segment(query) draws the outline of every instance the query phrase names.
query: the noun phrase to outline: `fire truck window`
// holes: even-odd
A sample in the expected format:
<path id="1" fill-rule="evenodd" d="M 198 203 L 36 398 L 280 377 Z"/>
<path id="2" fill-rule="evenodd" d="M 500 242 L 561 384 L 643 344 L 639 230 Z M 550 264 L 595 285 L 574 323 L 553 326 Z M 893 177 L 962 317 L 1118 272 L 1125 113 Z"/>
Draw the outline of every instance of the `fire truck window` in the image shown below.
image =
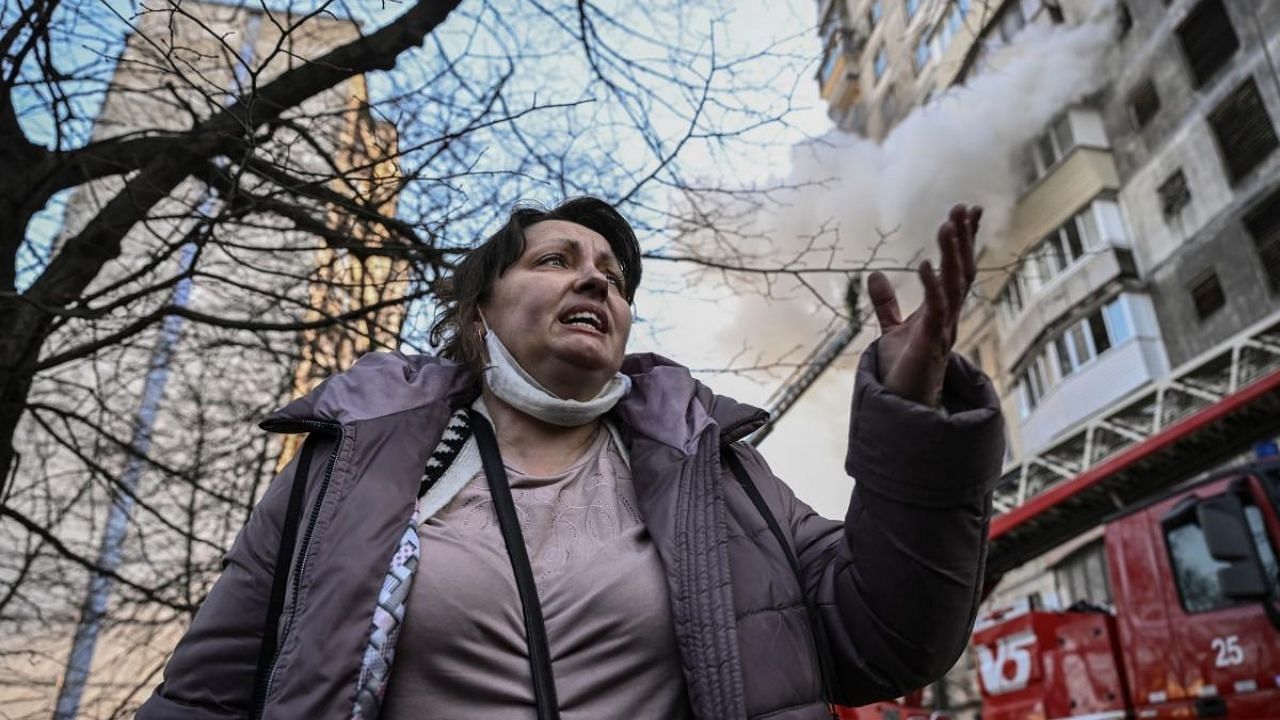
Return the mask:
<path id="1" fill-rule="evenodd" d="M 1264 521 L 1261 510 L 1255 505 L 1249 504 L 1244 507 L 1247 520 L 1264 569 L 1265 575 L 1273 587 L 1273 595 L 1280 591 L 1280 573 L 1275 552 L 1267 535 Z"/>
<path id="2" fill-rule="evenodd" d="M 1202 530 L 1196 522 L 1191 522 L 1168 529 L 1166 537 L 1183 606 L 1190 613 L 1205 612 L 1239 604 L 1223 595 L 1218 578 L 1218 571 L 1227 565 L 1213 559 L 1209 554 Z M 1267 536 L 1261 512 L 1256 505 L 1249 503 L 1244 506 L 1245 514 L 1266 575 L 1270 582 L 1276 583 L 1278 568 L 1276 554 Z"/>
<path id="3" fill-rule="evenodd" d="M 1222 594 L 1218 578 L 1218 570 L 1226 566 L 1210 557 L 1202 530 L 1197 523 L 1188 523 L 1167 531 L 1167 540 L 1173 563 L 1176 580 L 1184 609 L 1191 613 L 1206 612 L 1234 604 Z"/>

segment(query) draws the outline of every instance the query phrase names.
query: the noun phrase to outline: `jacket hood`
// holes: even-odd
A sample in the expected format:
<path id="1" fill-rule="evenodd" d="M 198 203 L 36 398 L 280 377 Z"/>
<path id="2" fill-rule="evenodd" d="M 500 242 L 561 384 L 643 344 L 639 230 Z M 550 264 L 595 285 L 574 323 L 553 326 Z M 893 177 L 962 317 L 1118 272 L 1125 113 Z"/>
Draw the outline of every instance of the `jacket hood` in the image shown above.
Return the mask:
<path id="1" fill-rule="evenodd" d="M 435 404 L 451 409 L 473 400 L 479 393 L 479 381 L 466 365 L 429 355 L 408 355 L 398 352 L 377 352 L 364 355 L 348 370 L 328 378 L 311 391 L 265 417 L 259 426 L 273 432 L 300 432 L 317 423 L 344 425 Z M 769 417 L 763 410 L 714 393 L 692 376 L 688 368 L 654 353 L 627 355 L 621 371 L 631 377 L 632 389 L 610 413 L 634 432 L 685 452 L 691 452 L 697 437 L 712 424 L 718 425 L 724 442 L 738 440 L 761 426 Z"/>

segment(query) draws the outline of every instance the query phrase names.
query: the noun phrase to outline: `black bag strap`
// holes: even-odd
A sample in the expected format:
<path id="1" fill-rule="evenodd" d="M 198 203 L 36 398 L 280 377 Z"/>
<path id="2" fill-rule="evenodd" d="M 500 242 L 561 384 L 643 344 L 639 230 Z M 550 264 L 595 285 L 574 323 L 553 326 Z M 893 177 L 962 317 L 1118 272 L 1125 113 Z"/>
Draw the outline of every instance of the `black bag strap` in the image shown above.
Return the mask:
<path id="1" fill-rule="evenodd" d="M 793 571 L 806 608 L 817 654 L 823 699 L 829 703 L 833 703 L 834 673 L 834 664 L 828 639 L 821 625 L 817 606 L 807 592 L 799 563 L 781 527 L 731 445 L 724 445 L 721 456 L 743 488 L 781 547 Z M 833 709 L 832 718 L 836 717 Z"/>
<path id="2" fill-rule="evenodd" d="M 468 419 L 477 442 L 500 528 L 511 561 L 522 606 L 535 698 L 539 720 L 559 720 L 558 702 L 551 664 L 549 646 L 541 607 L 530 563 L 510 491 L 509 483 L 492 426 L 484 416 L 475 410 L 468 410 Z"/>
<path id="3" fill-rule="evenodd" d="M 309 434 L 303 442 L 293 479 L 277 552 L 263 635 L 258 656 L 253 695 L 254 716 L 259 718 L 264 704 L 270 673 L 277 649 L 280 617 L 284 606 L 289 576 L 300 524 L 310 468 L 315 449 L 315 439 Z"/>

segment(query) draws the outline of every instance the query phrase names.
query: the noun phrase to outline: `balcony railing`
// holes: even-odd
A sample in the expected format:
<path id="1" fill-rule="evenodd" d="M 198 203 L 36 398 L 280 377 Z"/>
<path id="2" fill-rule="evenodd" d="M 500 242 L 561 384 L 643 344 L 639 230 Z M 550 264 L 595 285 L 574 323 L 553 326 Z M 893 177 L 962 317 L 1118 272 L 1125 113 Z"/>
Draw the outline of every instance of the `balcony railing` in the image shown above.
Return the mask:
<path id="1" fill-rule="evenodd" d="M 1026 456 L 1007 469 L 997 487 L 994 500 L 996 513 L 1008 513 L 1062 483 L 1075 477 L 1113 456 L 1152 437 L 1167 427 L 1236 393 L 1280 370 L 1280 313 L 1274 313 L 1265 320 L 1240 333 L 1230 340 L 1173 371 L 1168 378 L 1154 382 L 1126 397 L 1067 432 L 1050 446 Z"/>

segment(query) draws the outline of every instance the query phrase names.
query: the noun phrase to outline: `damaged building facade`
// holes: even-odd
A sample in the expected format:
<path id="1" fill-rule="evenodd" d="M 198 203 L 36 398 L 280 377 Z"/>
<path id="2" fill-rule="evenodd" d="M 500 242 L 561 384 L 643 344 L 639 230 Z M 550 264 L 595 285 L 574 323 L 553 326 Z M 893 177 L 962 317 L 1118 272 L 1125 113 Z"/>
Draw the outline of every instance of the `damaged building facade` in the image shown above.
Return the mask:
<path id="1" fill-rule="evenodd" d="M 926 106 L 947 89 L 1016 61 L 1016 40 L 1029 26 L 1106 22 L 1113 33 L 1099 88 L 1057 114 L 1032 142 L 1009 148 L 1020 176 L 1018 196 L 1006 228 L 980 238 L 979 267 L 1002 270 L 981 273 L 974 300 L 966 310 L 956 348 L 983 366 L 1001 392 L 1009 433 L 1007 473 L 996 511 L 1008 510 L 1042 485 L 1046 467 L 1068 475 L 1107 455 L 1109 432 L 1141 436 L 1118 421 L 1127 406 L 1157 416 L 1191 412 L 1235 390 L 1254 373 L 1273 370 L 1280 359 L 1280 63 L 1280 5 L 1246 0 L 1128 0 L 1104 4 L 1086 0 L 825 0 L 818 5 L 823 55 L 816 75 L 832 121 L 842 130 L 882 141 L 912 110 Z M 1112 599 L 1098 526 L 1007 572 L 987 602 L 989 608 L 1030 594 L 1062 607 L 1081 601 L 1106 606 Z M 971 656 L 934 693 L 934 703 L 966 717 L 979 711 Z M 1265 436 L 1213 458 L 1212 465 L 1275 454 L 1273 429 Z M 1075 436 L 1082 438 L 1083 465 L 1052 454 Z M 1151 407 L 1142 404 L 1147 395 L 1160 399 Z"/>

